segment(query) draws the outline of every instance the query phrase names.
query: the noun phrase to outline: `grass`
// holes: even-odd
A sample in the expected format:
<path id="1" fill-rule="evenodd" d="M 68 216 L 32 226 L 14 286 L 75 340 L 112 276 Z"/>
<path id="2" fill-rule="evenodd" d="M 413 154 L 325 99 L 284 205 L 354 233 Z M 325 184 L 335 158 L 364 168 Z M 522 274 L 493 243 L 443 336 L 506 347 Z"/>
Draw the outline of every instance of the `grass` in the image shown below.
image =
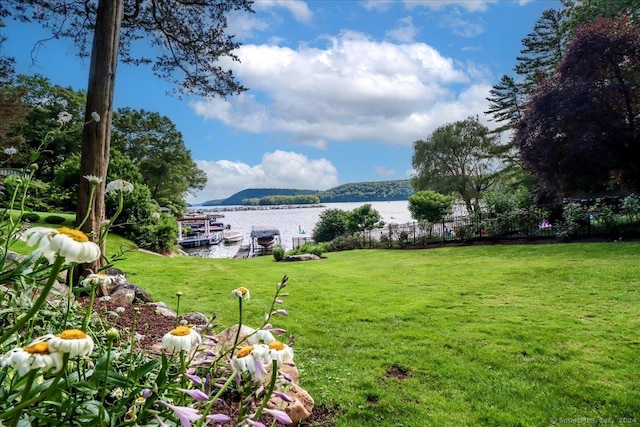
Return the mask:
<path id="1" fill-rule="evenodd" d="M 230 291 L 241 285 L 250 289 L 252 298 L 245 311 L 246 324 L 257 326 L 268 309 L 275 286 L 286 273 L 290 278 L 285 306 L 291 316 L 274 318 L 274 323 L 295 339 L 296 362 L 301 374 L 301 384 L 319 404 L 338 412 L 334 426 L 538 426 L 551 424 L 554 419 L 564 423 L 628 423 L 640 417 L 640 391 L 637 378 L 640 371 L 640 262 L 640 242 L 473 246 L 418 250 L 367 250 L 330 253 L 321 261 L 276 263 L 271 256 L 244 260 L 183 257 L 165 258 L 132 250 L 116 266 L 126 271 L 129 279 L 169 305 L 175 305 L 175 292 L 182 292 L 181 311 L 216 312 L 221 329 L 237 322 L 237 306 Z M 112 235 L 108 238 L 107 253 L 112 254 L 128 241 Z"/>
<path id="2" fill-rule="evenodd" d="M 175 292 L 182 292 L 181 306 L 185 309 L 217 314 L 221 327 L 235 323 L 238 310 L 229 293 L 237 286 L 247 286 L 253 296 L 245 314 L 248 324 L 259 325 L 276 284 L 285 273 L 290 277 L 286 306 L 291 316 L 274 320 L 295 338 L 296 361 L 301 372 L 301 383 L 320 404 L 341 412 L 335 426 L 400 425 L 404 426 L 517 425 L 548 425 L 553 418 L 565 420 L 617 420 L 640 417 L 640 392 L 636 384 L 639 370 L 640 286 L 640 243 L 591 243 L 587 244 L 475 246 L 414 251 L 370 250 L 329 253 L 325 260 L 310 262 L 276 263 L 270 256 L 246 260 L 182 258 L 167 259 L 135 252 L 117 265 L 129 274 L 130 280 L 146 289 L 159 300 L 175 304 Z M 399 372 L 406 374 L 406 379 L 389 374 Z"/>

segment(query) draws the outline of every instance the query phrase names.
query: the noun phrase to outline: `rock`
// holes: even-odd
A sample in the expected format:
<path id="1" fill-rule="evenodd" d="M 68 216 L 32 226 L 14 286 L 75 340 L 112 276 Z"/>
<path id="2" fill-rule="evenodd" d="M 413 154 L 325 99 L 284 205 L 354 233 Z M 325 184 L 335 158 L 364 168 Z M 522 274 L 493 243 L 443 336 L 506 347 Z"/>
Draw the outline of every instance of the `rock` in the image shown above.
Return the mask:
<path id="1" fill-rule="evenodd" d="M 171 309 L 168 305 L 163 302 L 158 302 L 156 303 L 150 302 L 146 304 L 148 305 L 155 306 L 157 312 L 162 315 L 166 317 L 173 317 L 173 318 L 177 317 L 177 316 L 176 312 Z"/>
<path id="2" fill-rule="evenodd" d="M 223 351 L 229 350 L 233 345 L 238 329 L 238 325 L 236 324 L 224 330 L 219 334 L 215 337 L 219 340 L 213 351 L 219 354 L 222 350 Z M 241 325 L 240 334 L 238 340 L 238 346 L 244 341 L 247 336 L 253 334 L 256 330 L 245 325 Z"/>
<path id="3" fill-rule="evenodd" d="M 132 289 L 121 288 L 111 294 L 111 303 L 121 307 L 125 307 L 131 305 L 135 298 L 135 291 Z"/>
<path id="4" fill-rule="evenodd" d="M 190 312 L 192 313 L 187 313 L 182 316 L 182 318 L 188 322 L 189 324 L 200 325 L 206 325 L 209 321 L 206 316 L 202 313 L 198 312 Z"/>
<path id="5" fill-rule="evenodd" d="M 298 255 L 288 255 L 284 257 L 285 262 L 286 261 L 304 261 L 315 260 L 319 260 L 322 258 L 314 254 L 300 254 Z"/>
<path id="6" fill-rule="evenodd" d="M 302 421 L 306 420 L 311 414 L 314 406 L 314 400 L 305 389 L 296 384 L 291 384 L 285 392 L 285 394 L 293 400 L 292 402 L 287 402 L 278 397 L 274 397 L 268 402 L 267 406 L 271 409 L 279 409 L 285 411 L 289 416 L 293 422 L 291 425 L 296 427 Z"/>
<path id="7" fill-rule="evenodd" d="M 139 302 L 146 303 L 154 301 L 150 294 L 143 289 L 129 282 L 125 274 L 116 274 L 112 276 L 112 281 L 107 290 L 107 294 L 111 295 L 116 292 L 122 289 L 129 290 L 134 293 L 134 300 Z M 108 269 L 104 271 L 111 270 L 119 270 L 117 269 Z"/>

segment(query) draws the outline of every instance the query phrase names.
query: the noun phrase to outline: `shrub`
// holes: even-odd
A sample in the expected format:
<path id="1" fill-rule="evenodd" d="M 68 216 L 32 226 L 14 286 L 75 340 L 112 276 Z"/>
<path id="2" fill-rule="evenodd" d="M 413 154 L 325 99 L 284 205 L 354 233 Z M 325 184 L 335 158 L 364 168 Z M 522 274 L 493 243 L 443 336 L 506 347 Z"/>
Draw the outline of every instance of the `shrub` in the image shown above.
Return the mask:
<path id="1" fill-rule="evenodd" d="M 40 219 L 40 215 L 37 214 L 32 212 L 27 212 L 22 214 L 20 220 L 23 221 L 27 221 L 33 223 L 38 222 Z"/>
<path id="2" fill-rule="evenodd" d="M 277 246 L 272 249 L 272 253 L 275 261 L 279 261 L 283 260 L 285 255 L 285 251 L 282 247 L 278 246 Z"/>
<path id="3" fill-rule="evenodd" d="M 319 221 L 317 222 L 313 231 L 314 240 L 317 242 L 328 242 L 347 233 L 347 221 L 348 213 L 339 209 L 327 209 L 321 213 Z"/>
<path id="4" fill-rule="evenodd" d="M 575 237 L 581 227 L 589 226 L 590 221 L 589 214 L 579 203 L 568 203 L 563 208 L 563 220 L 558 231 L 558 237 L 562 239 L 567 239 Z"/>
<path id="5" fill-rule="evenodd" d="M 67 220 L 66 219 L 60 216 L 54 215 L 48 215 L 44 220 L 46 223 L 51 224 L 61 224 L 65 222 Z"/>
<path id="6" fill-rule="evenodd" d="M 307 242 L 288 253 L 292 255 L 303 254 L 313 254 L 321 257 L 323 253 L 328 251 L 329 247 L 329 243 L 315 243 Z"/>

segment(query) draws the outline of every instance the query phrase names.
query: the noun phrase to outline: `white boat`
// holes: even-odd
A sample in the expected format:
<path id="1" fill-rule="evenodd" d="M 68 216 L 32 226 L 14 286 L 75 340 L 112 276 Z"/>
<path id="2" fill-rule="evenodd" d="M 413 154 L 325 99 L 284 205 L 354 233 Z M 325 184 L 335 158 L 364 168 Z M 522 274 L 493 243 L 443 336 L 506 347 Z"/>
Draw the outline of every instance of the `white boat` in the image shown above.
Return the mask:
<path id="1" fill-rule="evenodd" d="M 243 234 L 241 231 L 229 230 L 225 230 L 223 233 L 223 239 L 225 243 L 235 243 L 239 242 L 244 239 L 243 238 Z"/>

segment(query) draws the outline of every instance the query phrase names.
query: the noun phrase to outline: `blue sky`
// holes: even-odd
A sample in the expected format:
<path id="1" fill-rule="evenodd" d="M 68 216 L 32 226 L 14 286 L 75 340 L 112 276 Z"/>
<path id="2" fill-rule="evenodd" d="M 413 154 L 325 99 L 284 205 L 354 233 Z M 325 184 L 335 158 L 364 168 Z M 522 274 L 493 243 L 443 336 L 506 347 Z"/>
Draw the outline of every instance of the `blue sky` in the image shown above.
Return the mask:
<path id="1" fill-rule="evenodd" d="M 379 0 L 361 1 L 335 0 L 257 0 L 254 5 L 256 13 L 231 15 L 229 33 L 235 34 L 243 46 L 236 52 L 242 62 L 229 64 L 239 80 L 250 91 L 227 99 L 187 97 L 181 100 L 166 94 L 173 88 L 166 82 L 154 76 L 149 68 L 118 65 L 114 106 L 157 111 L 173 120 L 198 166 L 207 173 L 208 183 L 205 189 L 186 198 L 189 203 L 225 198 L 242 189 L 275 187 L 324 190 L 345 183 L 410 178 L 413 141 L 427 138 L 438 126 L 477 115 L 489 128 L 496 125 L 485 116 L 488 92 L 504 73 L 511 75 L 524 38 L 545 9 L 561 7 L 558 0 L 437 0 L 421 1 Z M 38 25 L 6 20 L 4 54 L 15 57 L 18 73 L 46 75 L 52 83 L 86 90 L 89 63 L 74 56 L 74 47 L 68 40 L 52 40 L 32 53 L 35 42 L 48 36 Z"/>

